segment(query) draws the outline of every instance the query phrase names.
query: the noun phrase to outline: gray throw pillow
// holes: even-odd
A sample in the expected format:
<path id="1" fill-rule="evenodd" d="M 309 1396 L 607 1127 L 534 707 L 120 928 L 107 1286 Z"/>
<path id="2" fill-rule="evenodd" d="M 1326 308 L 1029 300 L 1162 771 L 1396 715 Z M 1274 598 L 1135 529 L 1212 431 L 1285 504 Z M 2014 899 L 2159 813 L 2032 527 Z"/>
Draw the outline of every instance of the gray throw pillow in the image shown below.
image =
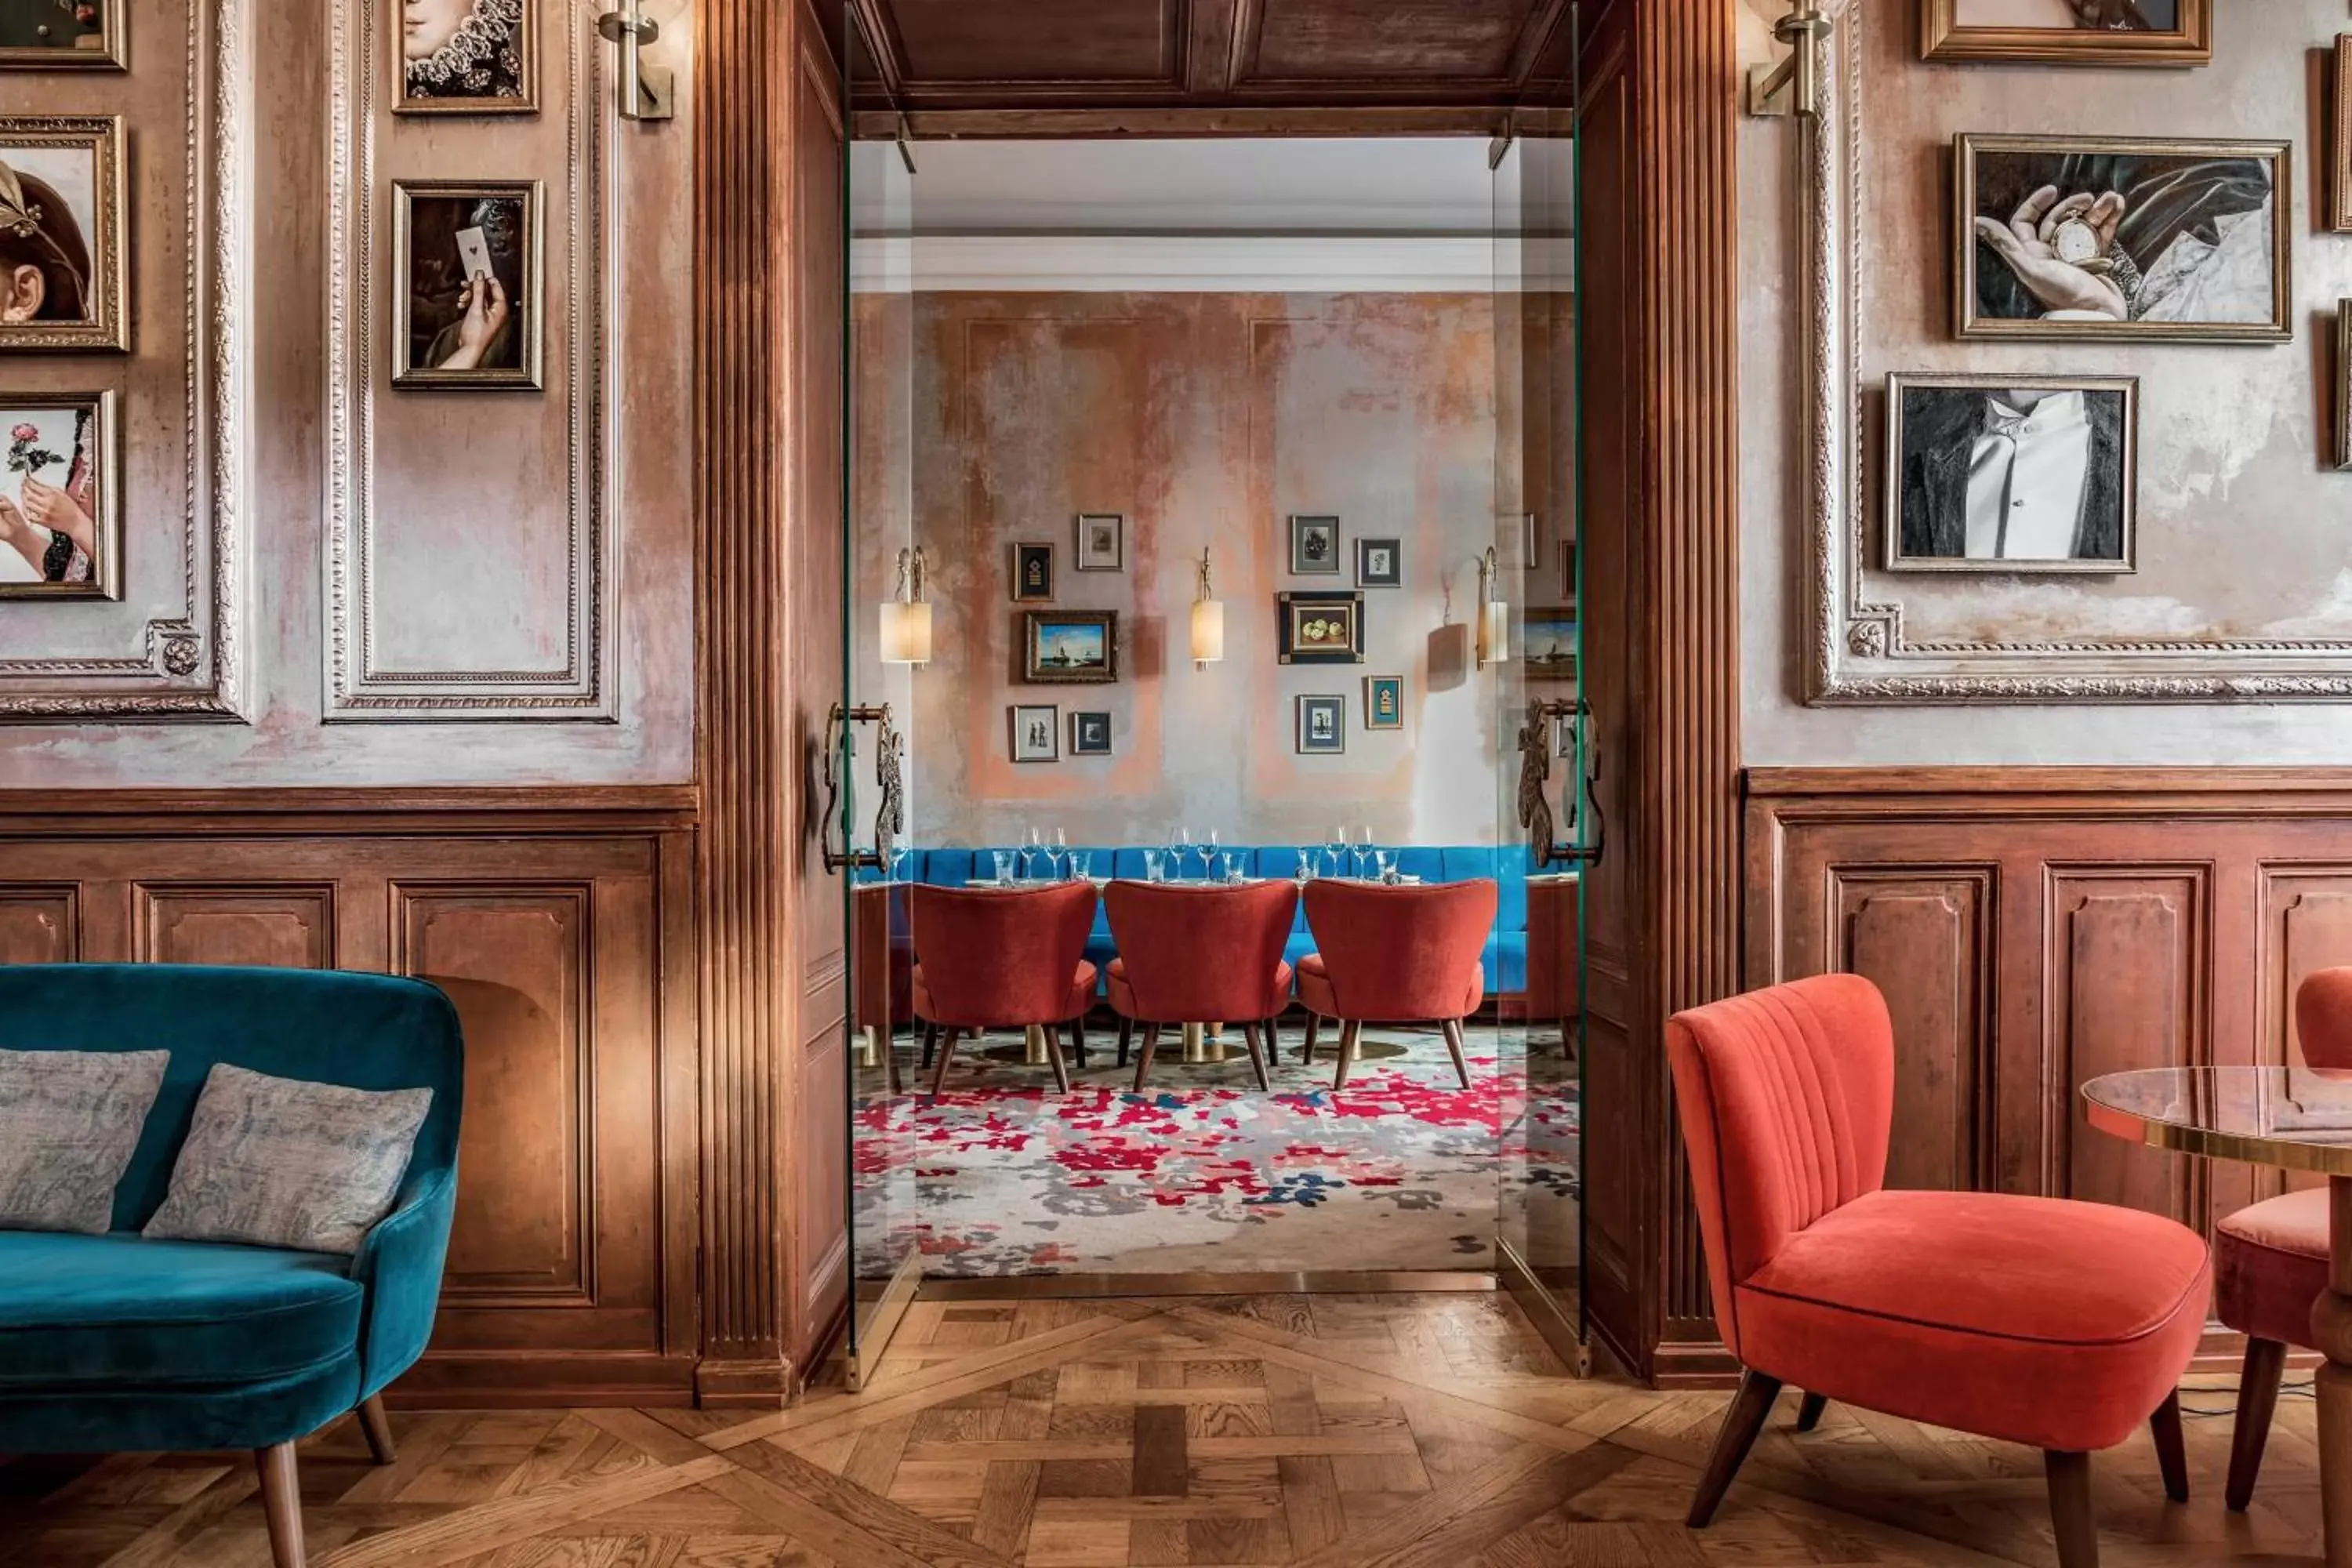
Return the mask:
<path id="1" fill-rule="evenodd" d="M 167 1198 L 142 1231 L 151 1238 L 228 1242 L 329 1253 L 353 1254 L 366 1232 L 390 1210 L 410 1161 L 414 1141 L 432 1102 L 430 1089 L 377 1091 L 273 1077 L 226 1064 L 216 1064 L 207 1077 L 173 1172 Z"/>
<path id="2" fill-rule="evenodd" d="M 127 1053 L 0 1049 L 0 1229 L 102 1233 L 109 1229 L 115 1190 L 128 1166 L 164 1076 L 170 1053 L 162 1050 Z"/>

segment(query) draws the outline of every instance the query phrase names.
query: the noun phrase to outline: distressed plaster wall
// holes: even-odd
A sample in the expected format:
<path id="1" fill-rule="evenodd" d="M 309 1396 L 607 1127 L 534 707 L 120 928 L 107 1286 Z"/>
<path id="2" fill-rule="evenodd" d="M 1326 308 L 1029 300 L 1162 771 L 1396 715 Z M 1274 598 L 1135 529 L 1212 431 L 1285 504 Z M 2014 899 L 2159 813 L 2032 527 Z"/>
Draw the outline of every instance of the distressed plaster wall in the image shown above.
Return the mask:
<path id="1" fill-rule="evenodd" d="M 857 405 L 858 633 L 867 688 L 910 702 L 914 841 L 929 845 L 1004 844 L 1034 824 L 1087 844 L 1158 841 L 1179 823 L 1239 843 L 1314 839 L 1341 818 L 1396 842 L 1492 843 L 1496 816 L 1496 676 L 1465 668 L 1477 558 L 1496 535 L 1495 310 L 1486 296 L 1085 293 L 867 295 L 858 301 L 860 363 L 874 373 Z M 1118 610 L 1120 679 L 1116 686 L 1031 686 L 1019 682 L 1021 612 L 1010 597 L 1010 544 L 1045 540 L 1058 546 L 1057 607 Z M 1404 540 L 1406 587 L 1367 591 L 1368 657 L 1362 666 L 1284 667 L 1276 663 L 1275 596 L 1281 589 L 1353 586 L 1353 539 L 1361 534 Z M 874 605 L 891 592 L 898 547 L 921 542 L 930 562 L 938 649 L 927 668 L 886 673 L 873 662 Z M 1339 514 L 1349 559 L 1343 578 L 1290 575 L 1285 520 L 1293 511 Z M 1227 616 L 1226 659 L 1202 671 L 1187 657 L 1196 562 L 1206 545 Z M 1307 692 L 1347 698 L 1349 750 L 1338 758 L 1295 755 L 1294 699 Z M 1018 701 L 1062 708 L 1064 761 L 1047 765 L 1010 762 L 1007 712 Z M 1128 514 L 1126 571 L 1076 572 L 1074 519 L 1081 510 Z M 1406 728 L 1372 734 L 1363 729 L 1363 678 L 1391 673 L 1406 679 Z M 1081 709 L 1112 713 L 1113 756 L 1068 758 L 1067 715 Z M 908 331 L 904 383 L 886 373 L 899 330 Z"/>
<path id="2" fill-rule="evenodd" d="M 682 97 L 675 121 L 636 127 L 617 120 L 608 49 L 564 0 L 536 0 L 541 110 L 531 117 L 401 117 L 391 110 L 397 8 L 360 0 L 288 7 L 238 0 L 131 0 L 130 72 L 0 74 L 0 114 L 124 114 L 129 125 L 131 354 L 8 355 L 1 382 L 10 395 L 103 385 L 122 396 L 127 596 L 123 605 L 0 602 L 0 697 L 47 694 L 57 682 L 16 673 L 28 661 L 140 655 L 142 622 L 173 612 L 194 486 L 233 473 L 227 518 L 241 716 L 213 721 L 0 723 L 0 787 L 673 783 L 693 770 L 692 20 L 686 0 L 652 3 Z M 393 179 L 539 179 L 546 188 L 546 391 L 495 394 L 394 391 L 390 377 Z M 190 347 L 191 266 L 218 247 L 236 289 L 209 302 L 220 354 L 244 379 L 232 439 L 217 455 L 201 447 L 185 391 L 213 367 Z M 369 627 L 392 704 L 336 712 L 331 672 L 339 619 L 350 642 Z M 191 120 L 217 134 L 236 198 L 192 220 L 187 172 Z M 337 517 L 372 537 L 368 579 L 331 565 Z M 531 710 L 521 721 L 480 721 L 467 706 L 509 698 Z M 245 54 L 221 63 L 191 58 L 192 29 L 203 55 L 218 31 Z M 207 607 L 195 625 L 208 649 L 223 642 Z M 215 103 L 199 62 L 228 85 Z"/>
<path id="3" fill-rule="evenodd" d="M 2352 475 L 2334 474 L 2326 432 L 2335 300 L 2352 292 L 2352 238 L 2324 234 L 2324 57 L 2347 16 L 2335 0 L 2276 0 L 2217 5 L 2215 61 L 2192 72 L 1926 64 L 1916 60 L 1916 0 L 1851 0 L 1867 17 L 1864 62 L 1861 359 L 1866 386 L 1895 370 L 2137 374 L 2143 379 L 2140 574 L 2110 581 L 1972 577 L 1914 596 L 1924 625 L 2013 637 L 2074 627 L 2123 635 L 2141 626 L 2178 637 L 2352 634 Z M 2295 342 L 2253 347 L 1959 343 L 1949 332 L 1949 145 L 1959 131 L 2292 139 Z M 1747 761 L 1754 765 L 1931 763 L 2195 764 L 2352 763 L 2352 710 L 2338 706 L 1807 708 L 1803 660 L 1811 635 L 1803 385 L 1809 369 L 1797 128 L 1788 121 L 1746 119 L 1741 124 L 1743 602 Z M 1749 0 L 1742 9 L 1748 59 L 1769 58 L 1769 23 L 1783 6 Z M 1879 442 L 1880 402 L 1867 400 L 1864 440 Z"/>

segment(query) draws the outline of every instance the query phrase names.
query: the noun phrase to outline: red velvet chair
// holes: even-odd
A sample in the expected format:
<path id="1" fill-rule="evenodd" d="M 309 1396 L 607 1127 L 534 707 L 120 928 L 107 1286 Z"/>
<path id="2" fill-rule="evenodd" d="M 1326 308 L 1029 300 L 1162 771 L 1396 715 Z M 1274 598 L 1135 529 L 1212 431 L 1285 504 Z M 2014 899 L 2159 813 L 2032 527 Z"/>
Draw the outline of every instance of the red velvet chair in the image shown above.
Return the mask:
<path id="1" fill-rule="evenodd" d="M 1861 977 L 1831 974 L 1684 1012 L 1669 1022 L 1668 1048 L 1719 1331 L 1746 1371 L 1688 1517 L 1694 1529 L 1708 1524 L 1785 1382 L 1807 1391 L 1801 1427 L 1832 1398 L 1933 1425 L 2042 1448 L 2062 1568 L 2088 1568 L 2097 1561 L 2087 1454 L 2124 1441 L 2143 1420 L 2153 1425 L 2167 1496 L 2185 1501 L 2187 1486 L 2177 1388 L 2202 1331 L 2211 1283 L 2204 1244 L 2170 1219 L 2111 1205 L 2008 1194 L 1884 1190 L 1892 1119 L 1894 1058 L 1889 1012 L 1875 987 Z"/>
<path id="2" fill-rule="evenodd" d="M 931 1092 L 943 1093 L 956 1044 L 963 1035 L 992 1027 L 1042 1027 L 1056 1084 L 1066 1093 L 1071 1083 L 1057 1029 L 1066 1021 L 1079 1026 L 1097 992 L 1097 970 L 1081 957 L 1094 921 L 1097 893 L 1089 882 L 1072 882 L 1035 889 L 1002 891 L 915 886 L 911 890 L 911 922 L 917 960 L 912 977 L 914 1011 L 931 1030 L 945 1029 Z"/>
<path id="3" fill-rule="evenodd" d="M 1111 931 L 1120 955 L 1108 965 L 1108 999 L 1120 1018 L 1119 1055 L 1123 1063 L 1137 1023 L 1146 1028 L 1134 1081 L 1138 1093 L 1146 1088 L 1162 1025 L 1240 1021 L 1261 1089 L 1270 1089 L 1266 1046 L 1275 1020 L 1288 1004 L 1293 971 L 1282 957 L 1297 912 L 1297 891 L 1288 881 L 1274 880 L 1244 886 L 1185 887 L 1116 880 L 1103 891 Z"/>
<path id="4" fill-rule="evenodd" d="M 1498 887 L 1490 879 L 1411 888 L 1329 879 L 1308 882 L 1305 890 L 1306 909 L 1318 950 L 1302 959 L 1297 973 L 1297 996 L 1309 1014 L 1302 1061 L 1312 1062 L 1320 1020 L 1337 1018 L 1343 1026 L 1335 1088 L 1346 1087 L 1355 1058 L 1363 1023 L 1439 1021 L 1463 1088 L 1470 1087 L 1461 1025 L 1485 1000 L 1484 947 L 1493 930 L 1498 905 Z"/>
<path id="5" fill-rule="evenodd" d="M 2315 1301 L 2328 1287 L 2330 1243 L 2329 1194 L 2324 1186 L 2284 1194 L 2237 1212 L 2218 1225 L 2214 1246 L 2217 1311 L 2223 1324 L 2248 1336 L 2241 1379 L 2226 1497 L 2228 1509 L 2243 1511 L 2251 1501 L 2270 1431 L 2288 1346 L 2313 1348 L 2312 1312 Z M 2305 1065 L 2320 1069 L 2352 1070 L 2352 967 L 2314 972 L 2299 987 L 2295 1001 L 2297 1032 Z"/>
<path id="6" fill-rule="evenodd" d="M 857 1025 L 876 1028 L 887 1068 L 889 1093 L 901 1092 L 899 1068 L 894 1043 L 896 1031 L 912 1019 L 912 955 L 907 922 L 909 883 L 873 883 L 857 886 L 856 899 Z"/>

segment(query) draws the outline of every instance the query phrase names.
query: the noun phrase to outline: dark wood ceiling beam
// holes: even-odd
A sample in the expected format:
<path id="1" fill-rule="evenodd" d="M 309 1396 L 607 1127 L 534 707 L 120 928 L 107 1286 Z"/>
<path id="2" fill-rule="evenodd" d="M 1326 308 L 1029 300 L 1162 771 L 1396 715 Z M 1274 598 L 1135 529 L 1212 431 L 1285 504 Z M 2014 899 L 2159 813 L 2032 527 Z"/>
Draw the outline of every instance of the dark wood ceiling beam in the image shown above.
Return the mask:
<path id="1" fill-rule="evenodd" d="M 856 18 L 863 27 L 871 60 L 880 74 L 882 88 L 895 98 L 904 92 L 905 61 L 904 41 L 898 31 L 887 0 L 850 0 Z"/>
<path id="2" fill-rule="evenodd" d="M 1230 89 L 1234 77 L 1234 47 L 1241 0 L 1192 0 L 1189 8 L 1189 37 L 1184 76 L 1187 94 L 1197 100 L 1222 98 Z"/>
<path id="3" fill-rule="evenodd" d="M 1272 137 L 1426 137 L 1492 134 L 1509 110 L 1504 105 L 1265 107 L 1232 105 L 1106 108 L 1015 107 L 986 109 L 914 109 L 907 114 L 908 130 L 916 140 Z M 855 116 L 854 133 L 863 140 L 889 140 L 897 134 L 898 114 L 885 108 L 864 108 Z"/>
<path id="4" fill-rule="evenodd" d="M 1570 11 L 1570 0 L 1544 0 L 1530 14 L 1515 45 L 1509 74 L 1511 82 L 1516 89 L 1524 89 L 1552 42 L 1555 35 L 1562 26 Z"/>

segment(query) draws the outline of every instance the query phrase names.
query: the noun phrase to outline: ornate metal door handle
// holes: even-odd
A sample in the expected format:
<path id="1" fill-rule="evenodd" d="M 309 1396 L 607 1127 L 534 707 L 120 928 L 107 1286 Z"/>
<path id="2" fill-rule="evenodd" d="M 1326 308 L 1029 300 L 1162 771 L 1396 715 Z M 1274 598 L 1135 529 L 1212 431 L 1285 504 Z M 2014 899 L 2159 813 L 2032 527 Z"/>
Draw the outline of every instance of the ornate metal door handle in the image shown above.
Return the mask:
<path id="1" fill-rule="evenodd" d="M 1590 845 L 1558 842 L 1548 790 L 1553 750 L 1552 725 L 1564 717 L 1580 725 L 1591 717 L 1590 705 L 1580 698 L 1574 701 L 1536 700 L 1528 703 L 1528 721 L 1518 736 L 1521 763 L 1518 799 L 1519 824 L 1529 830 L 1538 872 L 1556 865 L 1589 865 L 1600 862 L 1605 850 L 1606 824 L 1597 793 L 1601 760 L 1597 745 L 1579 745 L 1582 764 L 1580 777 L 1570 784 L 1571 791 L 1581 790 L 1584 807 L 1590 814 L 1593 830 Z"/>
<path id="2" fill-rule="evenodd" d="M 845 869 L 887 869 L 891 839 L 904 829 L 901 774 L 902 739 L 895 729 L 888 705 L 849 707 L 837 703 L 831 709 L 822 763 L 826 799 L 822 825 L 824 863 L 827 871 L 837 874 Z M 877 769 L 881 797 L 877 810 L 875 849 L 861 851 L 849 843 L 849 827 L 842 821 L 841 802 L 849 759 L 855 754 L 855 726 L 866 723 L 877 724 Z M 835 848 L 837 828 L 843 844 Z"/>

